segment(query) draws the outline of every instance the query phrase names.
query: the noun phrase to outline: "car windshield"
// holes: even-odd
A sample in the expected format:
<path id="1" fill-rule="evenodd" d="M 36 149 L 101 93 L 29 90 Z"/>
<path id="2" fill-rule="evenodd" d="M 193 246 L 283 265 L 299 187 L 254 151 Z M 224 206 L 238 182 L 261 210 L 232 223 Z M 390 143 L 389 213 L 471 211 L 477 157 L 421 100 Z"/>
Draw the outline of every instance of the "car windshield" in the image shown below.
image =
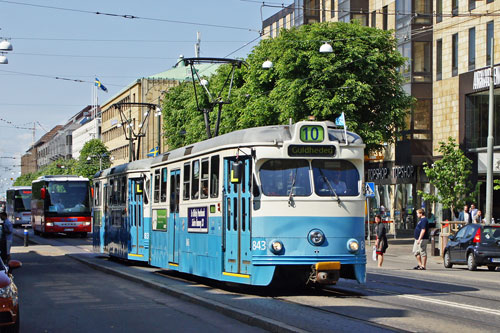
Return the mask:
<path id="1" fill-rule="evenodd" d="M 482 238 L 483 238 L 487 240 L 496 241 L 500 241 L 500 227 L 496 226 L 485 226 L 483 227 Z"/>
<path id="2" fill-rule="evenodd" d="M 65 213 L 80 212 L 90 212 L 89 203 L 89 183 L 84 181 L 63 181 L 59 182 L 50 182 L 48 186 L 48 193 L 46 202 L 48 205 L 48 211 L 51 212 Z"/>
<path id="3" fill-rule="evenodd" d="M 291 192 L 295 196 L 307 196 L 311 194 L 311 188 L 309 172 L 309 162 L 305 160 L 276 159 L 265 162 L 260 169 L 259 174 L 263 193 L 267 196 L 289 196 Z"/>
<path id="4" fill-rule="evenodd" d="M 359 195 L 359 181 L 360 177 L 357 169 L 351 162 L 343 160 L 313 160 L 312 163 L 315 191 L 316 194 L 320 196 L 335 196 L 335 194 L 339 196 L 355 196 Z"/>
<path id="5" fill-rule="evenodd" d="M 29 211 L 31 210 L 31 197 L 32 191 L 30 190 L 16 190 L 15 193 L 15 197 L 14 208 L 16 212 Z"/>

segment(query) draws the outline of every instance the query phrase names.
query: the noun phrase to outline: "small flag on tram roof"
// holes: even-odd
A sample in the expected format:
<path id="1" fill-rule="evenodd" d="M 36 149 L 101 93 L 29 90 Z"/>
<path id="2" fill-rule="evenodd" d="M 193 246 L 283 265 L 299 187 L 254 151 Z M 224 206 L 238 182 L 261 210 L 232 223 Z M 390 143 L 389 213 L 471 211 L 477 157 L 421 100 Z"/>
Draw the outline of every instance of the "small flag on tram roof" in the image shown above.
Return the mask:
<path id="1" fill-rule="evenodd" d="M 96 86 L 102 90 L 106 92 L 107 92 L 107 88 L 102 84 L 98 78 L 95 78 L 95 86 Z"/>
<path id="2" fill-rule="evenodd" d="M 338 126 L 344 126 L 345 128 L 345 119 L 344 112 L 342 112 L 340 116 L 337 119 L 336 117 L 335 124 Z"/>

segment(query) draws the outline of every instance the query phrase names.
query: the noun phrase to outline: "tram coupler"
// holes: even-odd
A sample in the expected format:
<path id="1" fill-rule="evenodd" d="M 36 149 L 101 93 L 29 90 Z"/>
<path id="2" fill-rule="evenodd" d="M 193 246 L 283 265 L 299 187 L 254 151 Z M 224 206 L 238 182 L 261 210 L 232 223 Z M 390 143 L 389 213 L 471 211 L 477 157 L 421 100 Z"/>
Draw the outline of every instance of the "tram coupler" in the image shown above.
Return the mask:
<path id="1" fill-rule="evenodd" d="M 29 233 L 27 228 L 25 228 L 24 231 L 24 247 L 28 247 L 29 237 Z"/>
<path id="2" fill-rule="evenodd" d="M 310 281 L 315 283 L 322 284 L 336 284 L 340 277 L 340 269 L 341 265 L 340 262 L 321 262 L 311 266 L 312 272 L 310 276 Z"/>

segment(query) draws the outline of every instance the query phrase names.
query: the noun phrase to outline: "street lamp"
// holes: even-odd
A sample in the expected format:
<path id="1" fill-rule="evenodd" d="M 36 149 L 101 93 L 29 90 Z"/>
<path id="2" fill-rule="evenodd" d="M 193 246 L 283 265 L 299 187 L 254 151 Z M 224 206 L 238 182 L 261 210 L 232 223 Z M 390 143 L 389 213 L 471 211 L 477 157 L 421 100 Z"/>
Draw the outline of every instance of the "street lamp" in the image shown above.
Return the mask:
<path id="1" fill-rule="evenodd" d="M 98 155 L 92 154 L 87 156 L 87 160 L 89 163 L 92 159 L 93 158 L 99 158 L 99 171 L 103 170 L 102 169 L 102 159 L 109 157 L 107 153 L 103 153 Z"/>
<path id="2" fill-rule="evenodd" d="M 12 51 L 13 49 L 13 47 L 11 43 L 6 39 L 5 39 L 0 42 L 0 64 L 8 64 L 8 60 L 5 54 L 6 54 L 7 51 Z"/>

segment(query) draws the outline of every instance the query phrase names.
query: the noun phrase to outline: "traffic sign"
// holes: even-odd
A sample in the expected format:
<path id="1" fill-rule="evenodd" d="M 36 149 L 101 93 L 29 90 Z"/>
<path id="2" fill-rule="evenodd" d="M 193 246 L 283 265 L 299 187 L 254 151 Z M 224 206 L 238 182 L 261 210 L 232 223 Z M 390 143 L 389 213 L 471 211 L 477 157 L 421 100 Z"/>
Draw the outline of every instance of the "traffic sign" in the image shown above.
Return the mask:
<path id="1" fill-rule="evenodd" d="M 375 186 L 374 182 L 368 182 L 366 183 L 365 184 L 365 196 L 368 197 L 375 197 Z"/>

